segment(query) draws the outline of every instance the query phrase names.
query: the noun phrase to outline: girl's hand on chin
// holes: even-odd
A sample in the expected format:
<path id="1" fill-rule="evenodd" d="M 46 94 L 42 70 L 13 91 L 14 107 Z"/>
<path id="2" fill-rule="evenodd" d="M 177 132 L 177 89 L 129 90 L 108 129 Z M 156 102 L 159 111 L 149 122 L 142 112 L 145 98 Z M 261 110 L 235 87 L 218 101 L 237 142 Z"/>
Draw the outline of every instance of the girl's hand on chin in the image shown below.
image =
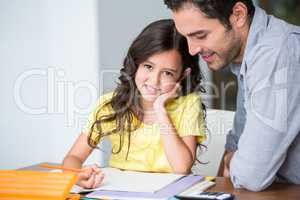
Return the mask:
<path id="1" fill-rule="evenodd" d="M 176 98 L 177 97 L 178 97 L 181 87 L 180 83 L 176 83 L 176 84 L 173 89 L 169 92 L 162 94 L 161 95 L 157 97 L 153 104 L 154 110 L 159 111 L 164 111 L 166 103 L 171 100 Z"/>

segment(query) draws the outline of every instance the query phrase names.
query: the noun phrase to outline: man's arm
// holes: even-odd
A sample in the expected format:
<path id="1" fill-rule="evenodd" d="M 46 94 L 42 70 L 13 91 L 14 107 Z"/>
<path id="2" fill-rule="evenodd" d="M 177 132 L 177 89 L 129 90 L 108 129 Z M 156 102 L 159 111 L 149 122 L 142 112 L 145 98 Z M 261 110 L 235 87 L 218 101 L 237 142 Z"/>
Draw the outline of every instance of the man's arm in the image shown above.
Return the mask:
<path id="1" fill-rule="evenodd" d="M 244 105 L 244 90 L 243 85 L 244 85 L 242 76 L 240 76 L 239 69 L 240 71 L 240 66 L 232 66 L 232 72 L 236 75 L 238 86 L 238 88 L 236 100 L 236 109 L 233 124 L 233 128 L 229 132 L 226 137 L 225 152 L 223 158 L 223 165 L 222 174 L 225 178 L 230 176 L 229 169 L 231 159 L 234 153 L 237 149 L 237 145 L 240 137 L 243 131 L 245 124 L 245 119 L 246 113 Z"/>
<path id="2" fill-rule="evenodd" d="M 291 128 L 291 125 L 299 124 L 300 116 L 299 118 L 300 83 L 297 77 L 300 77 L 300 67 L 299 58 L 292 57 L 297 54 L 288 39 L 282 48 L 274 49 L 259 48 L 256 52 L 257 56 L 253 58 L 250 69 L 248 69 L 247 85 L 246 98 L 247 96 L 245 107 L 247 112 L 246 117 L 247 120 L 241 137 L 238 144 L 238 148 L 233 157 L 230 164 L 230 173 L 231 179 L 235 187 L 242 187 L 254 191 L 259 191 L 264 189 L 270 185 L 274 180 L 279 169 L 285 160 L 287 153 L 289 147 L 299 132 L 299 129 Z"/>

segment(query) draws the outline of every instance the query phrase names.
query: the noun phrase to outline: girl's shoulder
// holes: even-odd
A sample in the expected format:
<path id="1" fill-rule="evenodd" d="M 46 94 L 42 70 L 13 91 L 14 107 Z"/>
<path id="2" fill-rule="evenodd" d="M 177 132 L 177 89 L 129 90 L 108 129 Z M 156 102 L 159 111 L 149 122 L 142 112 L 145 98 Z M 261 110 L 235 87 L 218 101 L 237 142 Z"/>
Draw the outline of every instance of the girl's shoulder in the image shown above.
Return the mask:
<path id="1" fill-rule="evenodd" d="M 201 97 L 199 92 L 193 92 L 189 94 L 184 96 L 181 96 L 170 102 L 167 106 L 169 108 L 176 107 L 177 109 L 179 108 L 183 108 L 187 106 L 189 107 L 193 107 L 194 105 L 198 106 L 202 102 Z"/>
<path id="2" fill-rule="evenodd" d="M 97 104 L 97 106 L 100 106 L 105 104 L 111 101 L 113 97 L 114 92 L 112 90 L 111 92 L 105 93 L 101 95 L 98 99 Z"/>
<path id="3" fill-rule="evenodd" d="M 107 93 L 106 93 L 100 96 L 99 100 L 103 102 L 106 102 L 111 101 L 114 94 L 114 92 L 112 91 Z"/>
<path id="4" fill-rule="evenodd" d="M 113 97 L 114 93 L 113 91 L 111 92 L 109 92 L 104 94 L 99 97 L 97 102 L 96 105 L 95 109 L 96 111 L 100 111 L 105 113 L 109 115 L 112 110 L 111 105 L 109 104 L 111 101 Z"/>
<path id="5" fill-rule="evenodd" d="M 186 115 L 197 115 L 202 114 L 203 110 L 202 109 L 202 105 L 201 97 L 199 92 L 194 92 L 185 96 L 181 96 L 172 101 L 167 104 L 166 108 L 170 116 L 173 120 L 173 121 L 177 121 L 181 119 L 181 117 L 185 116 Z"/>
<path id="6" fill-rule="evenodd" d="M 200 92 L 193 92 L 185 96 L 181 96 L 180 99 L 181 97 L 184 101 L 185 102 L 194 102 L 196 101 L 201 102 L 201 97 Z"/>

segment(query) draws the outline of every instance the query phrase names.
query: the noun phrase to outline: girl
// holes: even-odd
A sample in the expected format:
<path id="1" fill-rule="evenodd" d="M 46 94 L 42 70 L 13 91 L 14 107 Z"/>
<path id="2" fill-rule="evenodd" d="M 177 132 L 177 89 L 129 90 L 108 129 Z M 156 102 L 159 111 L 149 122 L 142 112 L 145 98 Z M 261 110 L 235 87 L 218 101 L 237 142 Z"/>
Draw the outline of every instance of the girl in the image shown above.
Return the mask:
<path id="1" fill-rule="evenodd" d="M 112 167 L 128 170 L 155 172 L 189 173 L 195 160 L 197 143 L 204 140 L 204 118 L 200 98 L 197 91 L 204 89 L 200 86 L 201 75 L 197 56 L 190 56 L 185 38 L 177 33 L 172 20 L 161 20 L 152 23 L 145 28 L 132 43 L 124 60 L 123 67 L 120 71 L 120 82 L 114 91 L 101 97 L 97 107 L 90 116 L 87 128 L 78 138 L 73 146 L 64 159 L 63 163 L 65 167 L 81 168 L 84 162 L 103 137 L 109 137 L 112 144 L 112 155 L 108 164 Z M 100 168 L 96 166 L 85 167 L 79 175 L 77 184 L 85 188 L 94 188 L 101 184 L 103 177 Z"/>

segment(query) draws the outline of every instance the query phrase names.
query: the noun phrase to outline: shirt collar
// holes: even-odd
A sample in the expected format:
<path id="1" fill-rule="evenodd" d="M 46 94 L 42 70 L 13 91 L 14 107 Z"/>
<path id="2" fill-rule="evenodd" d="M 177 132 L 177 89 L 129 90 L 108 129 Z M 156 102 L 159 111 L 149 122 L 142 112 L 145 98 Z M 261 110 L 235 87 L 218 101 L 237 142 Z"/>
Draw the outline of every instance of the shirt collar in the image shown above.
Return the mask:
<path id="1" fill-rule="evenodd" d="M 239 73 L 236 72 L 237 69 L 236 69 L 238 65 L 235 64 L 231 64 L 230 66 L 231 70 L 234 74 L 238 74 L 244 76 L 246 74 L 247 68 L 246 62 L 248 57 L 248 52 L 254 47 L 257 42 L 262 36 L 267 26 L 268 22 L 268 16 L 264 10 L 257 6 L 255 6 L 255 11 L 254 16 L 251 23 L 246 45 L 242 63 L 240 66 L 240 69 Z"/>

